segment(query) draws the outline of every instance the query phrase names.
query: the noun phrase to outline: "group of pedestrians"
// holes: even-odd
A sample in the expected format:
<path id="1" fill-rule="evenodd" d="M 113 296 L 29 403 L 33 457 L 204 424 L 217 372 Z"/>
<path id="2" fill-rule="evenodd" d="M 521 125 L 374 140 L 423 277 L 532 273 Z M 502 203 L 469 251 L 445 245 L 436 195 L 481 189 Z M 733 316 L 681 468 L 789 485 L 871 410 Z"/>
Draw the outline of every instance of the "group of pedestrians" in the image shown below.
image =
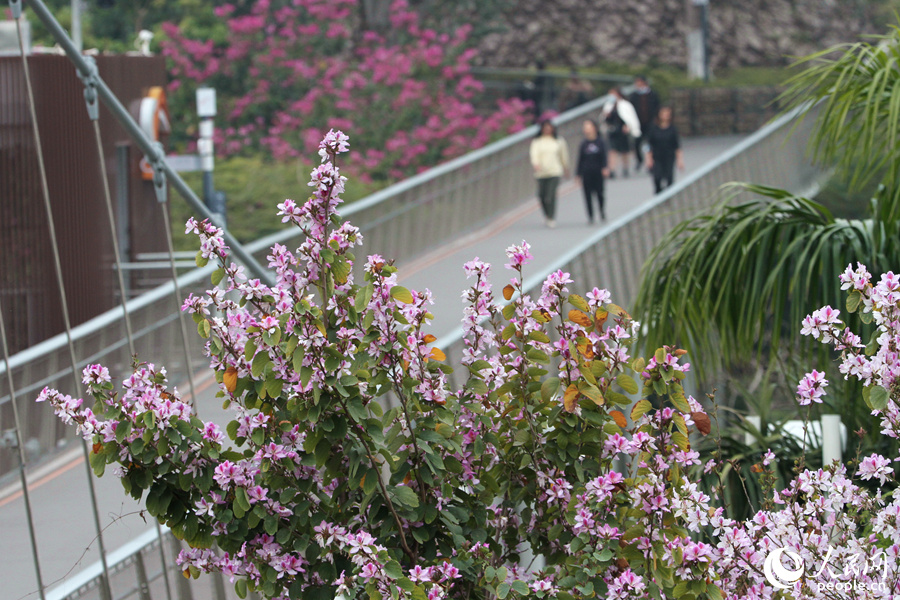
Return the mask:
<path id="1" fill-rule="evenodd" d="M 589 224 L 595 222 L 595 211 L 600 220 L 605 220 L 605 179 L 616 177 L 616 170 L 621 164 L 621 176 L 629 177 L 630 154 L 634 151 L 637 173 L 645 166 L 653 178 L 655 194 L 674 183 L 674 169 L 684 170 L 684 166 L 679 134 L 672 121 L 672 109 L 661 105 L 658 95 L 650 88 L 645 78 L 640 76 L 635 79 L 634 90 L 626 100 L 618 87 L 610 90 L 610 98 L 601 111 L 600 120 L 605 126 L 608 143 L 603 139 L 598 121 L 586 119 L 583 124 L 583 138 L 578 151 L 575 174 L 582 187 Z M 570 160 L 566 141 L 558 136 L 555 125 L 548 119 L 540 123 L 539 132 L 531 144 L 530 157 L 537 184 L 539 201 L 548 227 L 555 228 L 557 191 L 562 177 L 570 173 Z"/>

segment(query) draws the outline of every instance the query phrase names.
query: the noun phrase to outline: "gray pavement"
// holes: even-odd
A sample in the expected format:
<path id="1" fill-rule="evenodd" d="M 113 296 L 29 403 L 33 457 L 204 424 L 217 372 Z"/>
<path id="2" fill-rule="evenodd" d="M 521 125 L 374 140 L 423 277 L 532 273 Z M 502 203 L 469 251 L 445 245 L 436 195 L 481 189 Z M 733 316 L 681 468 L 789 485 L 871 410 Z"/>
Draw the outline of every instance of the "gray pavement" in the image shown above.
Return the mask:
<path id="1" fill-rule="evenodd" d="M 461 265 L 475 256 L 494 264 L 495 288 L 500 290 L 509 278 L 509 272 L 504 269 L 505 248 L 524 239 L 531 244 L 534 258 L 525 276 L 548 266 L 590 231 L 580 190 L 570 181 L 562 184 L 557 217 L 558 227 L 552 230 L 545 227 L 536 199 L 498 220 L 486 228 L 414 261 L 397 256 L 402 284 L 415 289 L 431 288 L 435 299 L 432 333 L 439 337 L 455 330 L 462 316 L 461 292 L 468 286 Z M 45 585 L 50 589 L 99 559 L 93 521 L 91 516 L 86 471 L 78 443 L 74 442 L 54 460 L 29 470 L 29 486 L 36 524 L 42 572 Z M 22 494 L 15 484 L 0 490 L 0 600 L 34 599 L 38 596 Z M 117 479 L 111 474 L 95 480 L 107 552 L 117 549 L 153 526 L 140 515 L 140 506 L 124 494 Z M 618 217 L 652 197 L 652 180 L 645 172 L 609 181 L 606 190 L 607 220 Z M 675 175 L 682 178 L 742 139 L 737 136 L 722 137 L 689 139 L 684 142 L 686 172 Z M 202 417 L 220 422 L 228 419 L 215 395 L 216 389 L 208 376 L 198 381 L 198 412 Z M 569 140 L 570 147 L 575 147 L 575 140 Z"/>

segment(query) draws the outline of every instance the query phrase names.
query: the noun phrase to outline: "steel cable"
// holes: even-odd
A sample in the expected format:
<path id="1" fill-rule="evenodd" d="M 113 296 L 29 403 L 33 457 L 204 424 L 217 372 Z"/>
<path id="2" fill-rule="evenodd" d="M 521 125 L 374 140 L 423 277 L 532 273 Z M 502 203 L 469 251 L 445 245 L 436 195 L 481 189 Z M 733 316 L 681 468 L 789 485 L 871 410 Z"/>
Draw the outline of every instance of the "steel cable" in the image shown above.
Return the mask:
<path id="1" fill-rule="evenodd" d="M 25 453 L 14 382 L 9 362 L 9 351 L 3 316 L 2 305 L 0 305 L 0 344 L 2 344 L 3 358 L 8 381 L 8 386 L 12 405 L 16 442 L 16 451 L 18 455 L 20 468 L 20 478 L 26 513 L 27 525 L 31 541 L 32 551 L 38 586 L 38 590 L 41 600 L 45 600 L 45 594 L 40 564 L 36 535 L 33 522 L 33 518 L 30 498 L 25 471 L 26 461 Z"/>
<path id="2" fill-rule="evenodd" d="M 132 360 L 135 360 L 136 354 L 132 324 L 127 304 L 127 297 L 121 260 L 121 256 L 111 195 L 102 142 L 102 138 L 99 123 L 99 107 L 97 103 L 96 93 L 94 89 L 93 97 L 94 109 L 91 109 L 91 99 L 87 99 L 89 107 L 89 113 L 93 126 L 103 189 L 115 261 L 119 291 L 129 350 Z M 162 543 L 160 545 L 160 557 L 167 599 L 172 600 L 171 589 L 168 571 L 168 563 Z M 162 531 L 158 520 L 153 518 L 158 537 L 162 538 Z"/>
<path id="3" fill-rule="evenodd" d="M 63 278 L 58 244 L 50 200 L 46 168 L 44 161 L 33 88 L 22 35 L 20 19 L 16 18 L 16 28 L 26 87 L 33 132 L 44 206 L 46 212 L 57 286 L 61 302 L 61 307 L 76 393 L 80 396 L 84 395 L 78 371 L 77 362 L 71 332 L 71 324 Z M 112 600 L 111 586 L 105 548 L 97 503 L 97 499 L 90 462 L 90 454 L 86 440 L 81 440 L 87 474 L 87 481 L 92 507 L 92 512 L 104 576 L 101 588 L 107 599 Z"/>

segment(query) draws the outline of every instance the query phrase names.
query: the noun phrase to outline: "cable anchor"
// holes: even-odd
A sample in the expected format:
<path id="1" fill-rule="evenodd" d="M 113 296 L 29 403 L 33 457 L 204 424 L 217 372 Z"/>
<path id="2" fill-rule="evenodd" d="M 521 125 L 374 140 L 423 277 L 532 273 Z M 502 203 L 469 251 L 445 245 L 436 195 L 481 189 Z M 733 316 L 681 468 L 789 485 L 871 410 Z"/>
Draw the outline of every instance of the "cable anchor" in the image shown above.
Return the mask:
<path id="1" fill-rule="evenodd" d="M 84 96 L 87 107 L 89 118 L 94 121 L 99 120 L 99 111 L 98 90 L 99 74 L 97 64 L 95 58 L 91 56 L 84 56 L 84 59 L 87 64 L 88 72 L 83 74 L 80 69 L 76 71 L 79 78 L 85 86 L 84 92 Z"/>

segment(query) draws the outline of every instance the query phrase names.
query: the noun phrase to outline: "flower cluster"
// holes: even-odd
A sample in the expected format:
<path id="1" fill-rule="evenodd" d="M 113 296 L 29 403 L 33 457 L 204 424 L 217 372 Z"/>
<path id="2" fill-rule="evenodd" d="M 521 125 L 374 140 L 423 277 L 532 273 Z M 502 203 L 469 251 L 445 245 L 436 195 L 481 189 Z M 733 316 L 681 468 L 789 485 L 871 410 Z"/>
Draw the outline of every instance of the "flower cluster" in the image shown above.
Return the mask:
<path id="1" fill-rule="evenodd" d="M 207 223 L 189 222 L 205 250 L 197 259 L 218 264 L 206 295 L 188 297 L 183 306 L 195 319 L 222 397 L 234 414 L 225 429 L 199 419 L 167 381 L 164 369 L 141 363 L 117 390 L 109 371 L 97 364 L 86 367 L 83 380 L 97 403 L 93 410 L 54 389 L 39 396 L 92 444 L 91 463 L 98 475 L 115 462 L 124 487 L 189 546 L 178 559 L 188 577 L 215 570 L 229 575 L 240 598 L 254 591 L 269 599 L 307 598 L 648 598 L 777 599 L 787 587 L 796 598 L 890 597 L 900 586 L 900 501 L 862 486 L 842 464 L 802 473 L 747 522 L 730 518 L 722 503 L 700 489 L 690 472 L 715 468 L 715 461 L 703 462 L 691 442 L 711 433 L 711 418 L 682 385 L 691 370 L 683 350 L 666 345 L 644 359 L 633 350 L 639 325 L 599 287 L 582 296 L 569 291 L 576 284 L 564 270 L 551 273 L 533 298 L 522 282 L 531 251 L 525 242 L 507 249 L 509 281 L 495 297 L 488 264 L 476 259 L 464 265 L 473 285 L 463 294 L 465 338 L 460 360 L 466 376 L 451 386 L 449 360 L 429 331 L 431 295 L 398 285 L 396 268 L 382 256 L 370 255 L 354 273 L 359 231 L 336 215 L 344 180 L 336 163 L 349 149 L 347 137 L 333 130 L 318 147 L 321 164 L 312 171 L 309 199 L 279 204 L 280 214 L 306 234 L 300 248 L 273 247 L 268 258 L 275 284 L 247 279 L 229 259 L 219 230 Z M 867 398 L 888 436 L 900 434 L 900 415 L 894 390 L 900 334 L 900 282 L 889 273 L 875 286 L 863 267 L 847 273 L 850 311 L 861 308 L 879 327 L 868 354 L 828 306 L 808 317 L 805 328 L 842 352 L 842 371 L 867 383 Z M 885 486 L 894 483 L 893 461 L 873 454 L 860 460 L 857 477 Z M 767 557 L 780 548 L 806 565 L 806 579 L 780 582 Z M 828 382 L 815 370 L 799 384 L 802 402 L 820 401 Z M 863 552 L 869 561 L 864 569 L 850 566 Z M 775 456 L 768 452 L 760 469 L 767 469 Z"/>
<path id="2" fill-rule="evenodd" d="M 501 100 L 493 112 L 476 111 L 471 101 L 483 86 L 471 75 L 470 25 L 442 33 L 423 25 L 416 9 L 405 0 L 389 1 L 390 32 L 363 31 L 356 0 L 299 0 L 292 2 L 261 0 L 243 8 L 237 3 L 216 7 L 216 19 L 224 30 L 214 43 L 205 29 L 196 33 L 171 23 L 165 24 L 162 51 L 170 66 L 170 102 L 178 115 L 177 106 L 192 106 L 196 87 L 211 86 L 220 90 L 221 111 L 228 123 L 216 131 L 217 150 L 227 156 L 262 149 L 278 159 L 295 159 L 315 152 L 324 132 L 330 129 L 354 129 L 359 150 L 351 153 L 353 172 L 364 180 L 398 179 L 486 144 L 492 139 L 527 126 L 528 107 L 519 100 Z"/>

